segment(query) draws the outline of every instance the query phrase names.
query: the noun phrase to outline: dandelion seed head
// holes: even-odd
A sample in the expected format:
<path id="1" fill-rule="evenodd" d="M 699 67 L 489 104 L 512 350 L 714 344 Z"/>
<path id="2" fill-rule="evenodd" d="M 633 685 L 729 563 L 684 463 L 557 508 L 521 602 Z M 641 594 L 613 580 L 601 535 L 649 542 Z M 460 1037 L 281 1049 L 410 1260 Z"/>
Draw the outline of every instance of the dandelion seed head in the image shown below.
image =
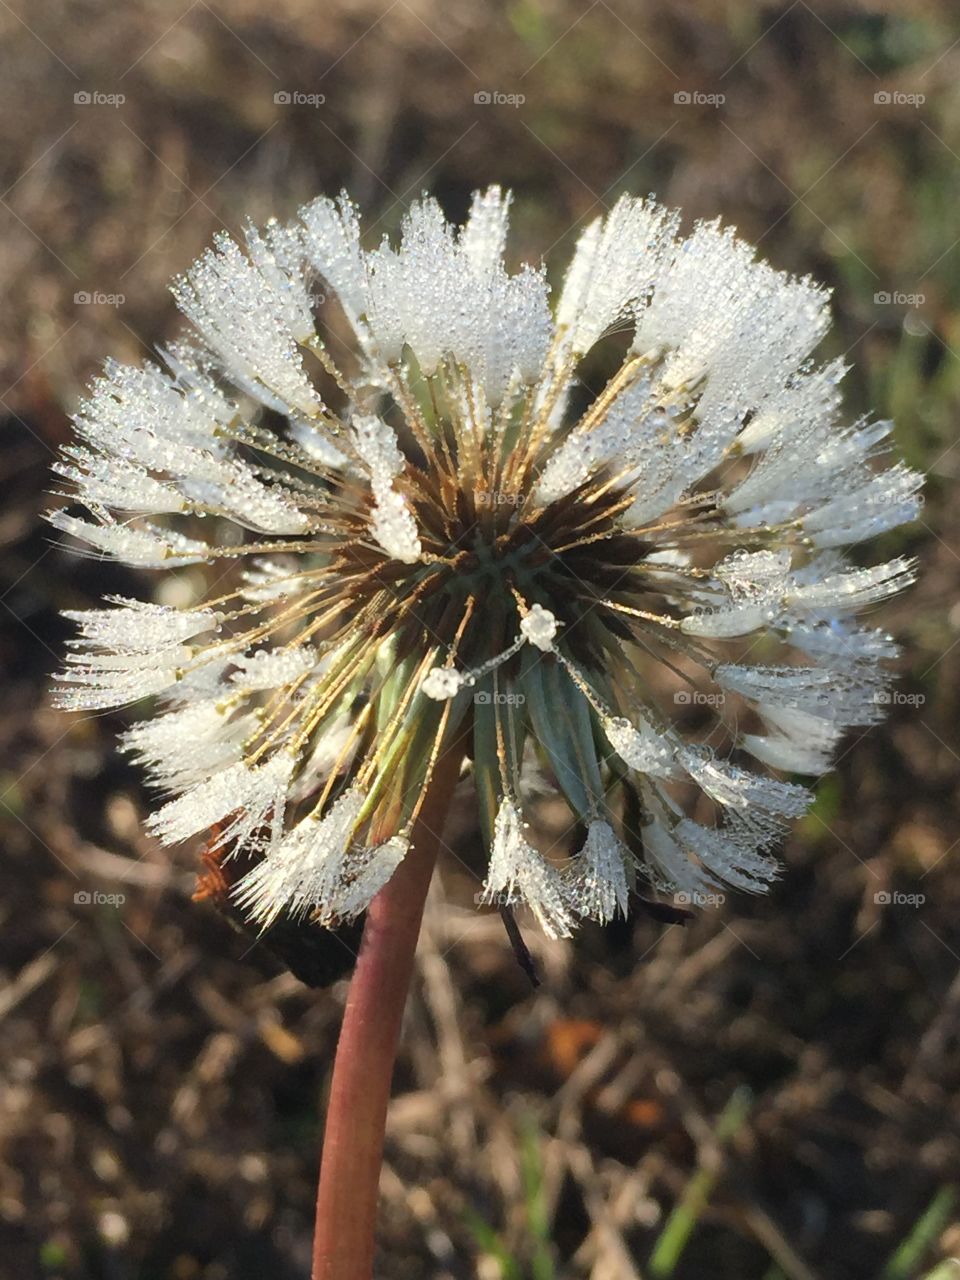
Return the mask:
<path id="1" fill-rule="evenodd" d="M 209 597 L 163 592 L 184 607 L 119 598 L 69 616 L 79 629 L 59 684 L 61 706 L 92 711 L 157 699 L 154 714 L 128 729 L 122 742 L 167 794 L 149 825 L 169 843 L 215 829 L 218 846 L 253 860 L 236 889 L 239 906 L 265 927 L 285 912 L 329 923 L 360 914 L 406 854 L 418 806 L 445 743 L 464 734 L 489 861 L 482 895 L 491 904 L 528 906 L 548 934 L 565 937 L 584 916 L 604 922 L 625 911 L 638 876 L 662 889 L 701 892 L 720 883 L 760 892 L 777 873 L 773 850 L 811 795 L 785 774 L 822 774 L 847 728 L 877 721 L 885 703 L 882 663 L 897 653 L 891 638 L 856 618 L 910 583 L 914 565 L 903 557 L 865 567 L 845 559 L 846 549 L 914 517 L 921 477 L 901 463 L 884 466 L 890 423 L 843 419 L 841 362 L 817 363 L 816 349 L 830 322 L 825 291 L 775 270 L 729 229 L 708 222 L 682 238 L 676 213 L 626 195 L 582 231 L 564 280 L 552 298 L 543 264 L 508 266 L 509 197 L 496 187 L 475 195 L 464 226 L 452 226 L 432 198 L 412 205 L 395 240 L 365 248 L 360 213 L 348 198 L 314 200 L 290 226 L 247 227 L 241 243 L 224 234 L 173 286 L 192 332 L 140 369 L 109 363 L 76 414 L 76 435 L 55 468 L 62 491 L 80 510 L 53 512 L 50 522 L 91 554 L 170 575 L 211 565 Z M 585 837 L 560 861 L 536 848 L 523 814 L 546 787 L 561 794 Z M 587 356 L 606 373 L 588 393 L 581 374 Z M 335 310 L 353 343 L 328 344 Z"/>

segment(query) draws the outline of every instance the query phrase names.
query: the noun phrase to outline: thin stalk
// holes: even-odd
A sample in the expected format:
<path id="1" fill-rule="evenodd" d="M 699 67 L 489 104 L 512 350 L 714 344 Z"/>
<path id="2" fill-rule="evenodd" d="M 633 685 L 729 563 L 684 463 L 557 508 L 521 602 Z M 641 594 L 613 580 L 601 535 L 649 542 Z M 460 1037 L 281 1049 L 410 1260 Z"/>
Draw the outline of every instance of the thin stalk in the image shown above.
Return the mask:
<path id="1" fill-rule="evenodd" d="M 404 1009 L 414 965 L 414 956 L 426 897 L 441 842 L 442 831 L 463 756 L 461 742 L 441 754 L 411 834 L 411 848 L 384 889 L 373 900 L 367 914 L 357 965 L 352 979 L 336 1053 L 323 1146 L 317 1201 L 312 1280 L 372 1280 L 377 1204 L 386 1117 Z"/>

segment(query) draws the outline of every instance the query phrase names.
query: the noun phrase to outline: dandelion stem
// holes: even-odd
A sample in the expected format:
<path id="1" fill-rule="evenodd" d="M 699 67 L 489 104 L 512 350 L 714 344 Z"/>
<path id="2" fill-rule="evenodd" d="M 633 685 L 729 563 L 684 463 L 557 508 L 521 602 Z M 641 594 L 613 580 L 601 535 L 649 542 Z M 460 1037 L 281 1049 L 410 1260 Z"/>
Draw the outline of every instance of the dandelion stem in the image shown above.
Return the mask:
<path id="1" fill-rule="evenodd" d="M 462 758 L 461 742 L 441 753 L 411 836 L 412 847 L 384 889 L 373 900 L 368 911 L 358 961 L 349 992 L 336 1055 L 324 1137 L 317 1201 L 312 1280 L 370 1280 L 372 1275 L 377 1202 L 386 1117 L 397 1048 L 427 891 L 441 842 L 442 830 Z"/>

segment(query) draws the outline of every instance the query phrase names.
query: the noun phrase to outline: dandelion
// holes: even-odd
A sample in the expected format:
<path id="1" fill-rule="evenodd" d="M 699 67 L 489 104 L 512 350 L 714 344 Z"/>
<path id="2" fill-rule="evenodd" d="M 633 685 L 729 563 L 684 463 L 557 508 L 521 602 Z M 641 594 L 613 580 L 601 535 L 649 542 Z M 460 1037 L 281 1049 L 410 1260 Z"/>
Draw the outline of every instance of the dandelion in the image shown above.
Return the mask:
<path id="1" fill-rule="evenodd" d="M 53 523 L 97 552 L 147 568 L 215 565 L 217 594 L 183 609 L 128 600 L 70 615 L 80 626 L 59 697 L 66 708 L 98 710 L 157 696 L 163 714 L 126 732 L 125 744 L 172 794 L 150 825 L 172 842 L 216 824 L 227 847 L 257 856 L 237 896 L 254 921 L 289 912 L 328 921 L 356 916 L 399 863 L 444 743 L 463 732 L 491 859 L 488 898 L 509 881 L 511 902 L 528 904 L 549 934 L 567 934 L 581 917 L 607 918 L 639 876 L 668 891 L 727 881 L 760 890 L 776 872 L 769 852 L 806 795 L 766 770 L 821 774 L 845 728 L 877 720 L 890 638 L 852 619 L 911 580 L 907 560 L 855 568 L 838 551 L 913 517 L 920 478 L 901 464 L 877 468 L 890 423 L 843 423 L 838 386 L 844 367 L 814 360 L 829 319 L 825 292 L 764 265 L 729 231 L 708 223 L 681 239 L 674 213 L 626 196 L 582 233 L 553 311 L 544 270 L 504 266 L 509 200 L 496 187 L 478 196 L 459 231 L 428 198 L 409 211 L 397 246 L 362 249 L 358 213 L 349 201 L 315 200 L 294 226 L 247 230 L 245 249 L 224 235 L 173 288 L 196 333 L 143 369 L 110 364 L 77 415 L 77 438 L 57 467 L 86 515 L 53 514 Z M 522 760 L 538 754 L 588 839 L 563 866 L 548 862 L 524 834 Z M 714 694 L 692 740 L 667 692 L 676 685 Z M 603 385 L 586 381 L 583 362 L 605 343 L 616 348 Z M 640 831 L 623 828 L 624 800 L 643 816 Z"/>
<path id="2" fill-rule="evenodd" d="M 775 271 L 717 222 L 680 236 L 676 213 L 627 196 L 583 231 L 554 302 L 543 267 L 505 264 L 509 198 L 494 187 L 476 196 L 460 229 L 428 198 L 408 211 L 398 242 L 363 249 L 359 213 L 347 197 L 310 203 L 293 225 L 246 229 L 244 246 L 223 235 L 173 288 L 193 333 L 141 369 L 109 364 L 76 417 L 77 437 L 56 468 L 83 514 L 54 513 L 53 524 L 100 555 L 175 575 L 181 607 L 119 599 L 71 616 L 79 626 L 59 692 L 62 707 L 93 711 L 155 697 L 160 713 L 126 732 L 125 744 L 170 795 L 150 820 L 153 832 L 172 843 L 213 827 L 227 856 L 242 853 L 252 867 L 236 885 L 237 904 L 263 927 L 285 914 L 325 923 L 353 918 L 400 881 L 443 817 L 429 797 L 451 789 L 465 757 L 489 854 L 484 900 L 527 907 L 551 936 L 623 911 L 638 880 L 690 895 L 723 884 L 760 892 L 777 873 L 773 849 L 810 800 L 808 789 L 777 774 L 822 774 L 845 730 L 877 720 L 892 640 L 855 617 L 911 582 L 914 566 L 904 557 L 866 567 L 843 552 L 915 516 L 921 477 L 901 464 L 882 466 L 890 423 L 843 420 L 839 387 L 845 367 L 814 355 L 828 327 L 828 294 L 814 283 Z M 565 799 L 580 840 L 565 859 L 547 858 L 527 833 L 531 759 Z M 199 595 L 197 566 L 212 567 L 213 593 Z"/>

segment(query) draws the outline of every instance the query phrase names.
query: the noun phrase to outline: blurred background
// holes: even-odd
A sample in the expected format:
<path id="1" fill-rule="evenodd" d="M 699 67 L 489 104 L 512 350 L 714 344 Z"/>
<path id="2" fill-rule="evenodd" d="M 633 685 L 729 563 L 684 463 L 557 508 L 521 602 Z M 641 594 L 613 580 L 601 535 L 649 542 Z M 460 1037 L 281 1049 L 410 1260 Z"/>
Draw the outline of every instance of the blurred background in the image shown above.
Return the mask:
<path id="1" fill-rule="evenodd" d="M 126 713 L 83 718 L 52 711 L 47 692 L 67 631 L 57 609 L 92 606 L 104 590 L 145 595 L 149 579 L 64 554 L 39 519 L 71 408 L 104 355 L 137 361 L 177 329 L 167 284 L 221 228 L 293 213 L 307 197 L 348 188 L 380 235 L 423 189 L 460 217 L 474 188 L 495 181 L 514 188 L 516 255 L 562 265 L 583 225 L 626 190 L 734 222 L 775 266 L 814 275 L 835 288 L 836 326 L 823 354 L 847 354 L 849 411 L 895 416 L 900 450 L 930 475 L 922 520 L 886 539 L 881 552 L 919 556 L 920 583 L 881 615 L 905 646 L 887 724 L 853 739 L 785 852 L 785 875 L 765 900 L 735 894 L 682 929 L 642 917 L 550 946 L 527 928 L 545 983 L 532 993 L 495 918 L 475 913 L 475 883 L 455 864 L 442 870 L 429 911 L 388 1123 L 380 1276 L 522 1280 L 960 1278 L 960 929 L 958 683 L 960 672 L 960 450 L 960 21 L 951 0 L 750 4 L 738 0 L 482 2 L 247 0 L 16 0 L 0 4 L 0 412 L 0 657 L 4 686 L 0 736 L 0 1030 L 5 1048 L 0 1106 L 0 1276 L 95 1280 L 301 1280 L 307 1273 L 320 1122 L 346 984 L 311 991 L 205 905 L 192 903 L 196 850 L 171 859 L 141 833 L 150 795 L 114 745 Z M 453 845 L 469 851 L 477 837 L 466 805 L 454 815 Z"/>

